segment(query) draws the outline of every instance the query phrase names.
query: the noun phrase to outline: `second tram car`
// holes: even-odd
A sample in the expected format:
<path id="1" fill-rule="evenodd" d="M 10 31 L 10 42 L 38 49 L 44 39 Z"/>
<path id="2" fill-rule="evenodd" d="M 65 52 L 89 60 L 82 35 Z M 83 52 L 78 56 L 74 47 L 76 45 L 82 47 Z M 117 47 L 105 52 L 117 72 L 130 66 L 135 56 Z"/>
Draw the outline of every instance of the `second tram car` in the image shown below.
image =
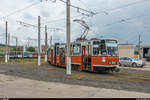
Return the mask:
<path id="1" fill-rule="evenodd" d="M 70 48 L 71 46 L 71 61 L 72 69 L 77 69 L 81 71 L 83 70 L 87 70 L 92 72 L 97 71 L 114 71 L 118 72 L 119 70 L 118 61 L 119 63 L 118 48 L 118 44 L 116 39 L 90 39 L 92 40 L 82 41 L 78 41 L 71 43 Z M 62 67 L 66 67 L 67 56 L 66 58 L 67 51 L 66 44 L 56 43 L 55 44 L 52 48 L 48 50 L 48 61 L 50 64 Z"/>

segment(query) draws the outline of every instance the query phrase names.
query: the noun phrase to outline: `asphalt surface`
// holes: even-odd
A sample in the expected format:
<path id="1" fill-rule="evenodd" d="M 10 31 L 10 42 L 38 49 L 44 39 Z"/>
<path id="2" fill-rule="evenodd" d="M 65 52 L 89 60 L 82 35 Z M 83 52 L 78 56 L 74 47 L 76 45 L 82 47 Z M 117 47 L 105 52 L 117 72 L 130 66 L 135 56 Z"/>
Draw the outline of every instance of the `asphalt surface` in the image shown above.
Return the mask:
<path id="1" fill-rule="evenodd" d="M 131 69 L 121 69 L 121 71 L 117 73 L 115 71 L 114 73 L 110 72 L 99 72 L 95 73 L 83 71 L 81 72 L 76 71 L 72 71 L 72 75 L 68 76 L 66 74 L 66 70 L 63 68 L 61 68 L 49 65 L 50 64 L 44 64 L 40 67 L 36 67 L 38 66 L 35 64 L 23 64 L 25 65 L 20 64 L 16 64 L 10 65 L 0 64 L 0 74 L 15 76 L 24 78 L 29 79 L 41 81 L 51 82 L 55 82 L 69 84 L 77 85 L 94 87 L 99 88 L 113 89 L 131 91 L 147 93 L 150 93 L 150 71 L 139 70 Z"/>

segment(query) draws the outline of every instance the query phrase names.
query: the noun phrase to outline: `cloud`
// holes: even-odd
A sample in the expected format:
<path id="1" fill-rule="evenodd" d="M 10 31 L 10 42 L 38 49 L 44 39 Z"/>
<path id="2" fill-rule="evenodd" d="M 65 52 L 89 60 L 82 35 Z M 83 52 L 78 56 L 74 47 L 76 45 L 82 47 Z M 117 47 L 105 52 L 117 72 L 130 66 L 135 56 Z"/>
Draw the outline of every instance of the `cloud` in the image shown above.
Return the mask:
<path id="1" fill-rule="evenodd" d="M 29 20 L 33 19 L 33 16 L 29 13 L 24 13 L 24 17 L 25 19 L 29 19 Z"/>
<path id="2" fill-rule="evenodd" d="M 150 7 L 149 6 L 150 2 L 148 0 L 147 2 L 143 2 L 131 6 L 118 9 L 112 11 L 108 11 L 109 15 L 107 15 L 103 13 L 96 15 L 90 18 L 86 18 L 84 19 L 88 24 L 89 25 L 91 30 L 89 31 L 88 38 L 101 37 L 101 36 L 108 37 L 113 37 L 119 40 L 119 43 L 126 43 L 127 41 L 130 43 L 137 44 L 138 36 L 140 34 L 142 34 L 143 40 L 143 45 L 150 45 L 150 43 L 145 41 L 148 41 L 150 36 L 149 33 L 149 27 L 150 23 L 149 18 L 150 16 L 144 17 L 135 18 L 133 17 L 150 13 L 149 11 Z M 54 33 L 50 31 L 48 31 L 48 36 L 53 35 L 55 39 L 60 39 L 60 41 L 66 41 L 66 8 L 64 3 L 58 1 L 54 3 L 50 2 L 44 2 L 34 6 L 21 12 L 15 14 L 2 21 L 4 21 L 8 20 L 9 24 L 9 32 L 13 35 L 18 37 L 20 41 L 25 40 L 29 37 L 38 39 L 37 38 L 37 28 L 27 27 L 20 26 L 16 21 L 17 20 L 23 21 L 32 24 L 37 25 L 38 17 L 39 16 L 41 16 L 41 25 L 44 26 L 45 24 L 49 26 L 48 27 L 52 28 L 56 27 L 56 28 L 60 27 L 64 30 L 63 31 L 59 31 Z M 111 9 L 119 7 L 133 2 L 139 1 L 141 0 L 134 0 L 136 1 L 128 0 L 93 0 L 83 0 L 77 1 L 79 0 L 75 0 L 70 2 L 73 3 L 71 4 L 78 6 L 85 9 L 92 10 L 98 12 L 104 11 L 108 9 Z M 0 9 L 0 16 L 4 15 L 4 16 L 9 14 L 16 10 L 24 8 L 24 7 L 33 3 L 37 2 L 37 0 L 1 0 Z M 80 36 L 81 36 L 82 32 L 81 33 L 82 26 L 73 22 L 71 22 L 71 40 L 73 41 Z M 0 32 L 3 33 L 5 32 L 5 22 L 0 22 Z M 71 8 L 71 16 L 81 15 L 77 13 L 77 9 L 75 9 Z M 120 23 L 115 23 L 121 20 L 127 18 L 133 18 L 133 19 L 132 20 Z M 44 29 L 41 29 L 41 37 L 44 38 Z M 76 17 L 72 19 L 71 20 L 78 18 L 76 19 L 82 18 L 80 17 Z M 37 42 L 33 42 L 34 45 L 37 45 Z M 145 24 L 144 23 L 149 21 L 149 23 Z M 24 43 L 20 42 L 20 45 Z M 57 20 L 60 19 L 62 20 Z M 25 42 L 24 45 L 26 44 Z"/>
<path id="3" fill-rule="evenodd" d="M 41 10 L 41 15 L 44 17 L 50 17 L 50 14 L 44 10 Z"/>

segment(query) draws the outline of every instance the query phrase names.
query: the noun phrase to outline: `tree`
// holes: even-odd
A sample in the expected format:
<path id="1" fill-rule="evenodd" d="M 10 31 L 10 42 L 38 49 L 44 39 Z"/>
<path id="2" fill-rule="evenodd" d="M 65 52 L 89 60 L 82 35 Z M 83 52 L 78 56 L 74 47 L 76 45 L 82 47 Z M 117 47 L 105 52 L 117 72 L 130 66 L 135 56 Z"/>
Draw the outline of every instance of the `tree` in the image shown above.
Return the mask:
<path id="1" fill-rule="evenodd" d="M 34 47 L 30 47 L 26 49 L 28 50 L 26 51 L 31 52 L 35 52 L 35 48 Z"/>
<path id="2" fill-rule="evenodd" d="M 17 51 L 22 51 L 21 48 L 17 48 Z M 12 51 L 16 51 L 16 47 L 12 49 Z"/>

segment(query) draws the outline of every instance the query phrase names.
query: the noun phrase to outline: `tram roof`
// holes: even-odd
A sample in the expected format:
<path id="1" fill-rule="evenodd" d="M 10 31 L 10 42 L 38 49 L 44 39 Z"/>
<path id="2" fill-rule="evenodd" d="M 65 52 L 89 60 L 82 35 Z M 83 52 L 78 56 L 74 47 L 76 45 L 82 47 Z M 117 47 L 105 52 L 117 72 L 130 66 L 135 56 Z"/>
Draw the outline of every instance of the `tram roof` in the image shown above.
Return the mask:
<path id="1" fill-rule="evenodd" d="M 98 38 L 100 39 L 96 38 L 94 38 L 89 41 L 93 40 L 91 41 L 98 40 L 118 40 L 114 38 Z"/>
<path id="2" fill-rule="evenodd" d="M 90 40 L 80 41 L 76 41 L 69 43 L 71 44 L 75 44 L 86 43 L 98 40 L 116 40 L 117 42 L 117 39 L 111 38 L 98 38 L 100 39 L 96 38 L 94 38 Z M 66 45 L 66 43 L 58 43 L 56 44 L 62 45 Z"/>

